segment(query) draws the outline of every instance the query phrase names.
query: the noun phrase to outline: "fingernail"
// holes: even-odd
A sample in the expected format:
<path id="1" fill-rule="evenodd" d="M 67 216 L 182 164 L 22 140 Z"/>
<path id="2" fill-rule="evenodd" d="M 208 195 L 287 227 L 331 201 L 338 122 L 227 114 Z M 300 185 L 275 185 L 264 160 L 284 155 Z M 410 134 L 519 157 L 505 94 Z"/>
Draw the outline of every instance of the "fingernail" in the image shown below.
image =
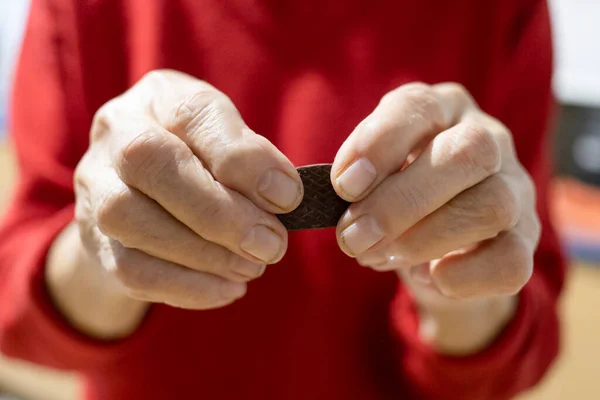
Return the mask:
<path id="1" fill-rule="evenodd" d="M 240 245 L 241 249 L 245 251 L 258 259 L 268 263 L 276 259 L 280 255 L 282 244 L 282 240 L 280 236 L 267 227 L 262 225 L 257 225 L 249 232 Z"/>
<path id="2" fill-rule="evenodd" d="M 247 288 L 246 284 L 241 283 L 229 282 L 223 282 L 221 285 L 220 291 L 223 298 L 230 299 L 237 299 L 242 297 L 246 294 Z"/>
<path id="3" fill-rule="evenodd" d="M 416 266 L 411 269 L 411 277 L 414 281 L 423 285 L 427 285 L 431 284 L 431 277 L 429 264 L 422 264 Z"/>
<path id="4" fill-rule="evenodd" d="M 358 198 L 374 181 L 377 175 L 376 167 L 366 158 L 360 158 L 348 167 L 336 180 L 337 184 L 343 192 L 353 198 Z"/>
<path id="5" fill-rule="evenodd" d="M 258 193 L 268 201 L 274 204 L 280 208 L 286 210 L 290 209 L 296 202 L 301 192 L 301 188 L 299 183 L 286 174 L 276 169 L 270 169 L 265 172 L 261 178 L 258 185 Z"/>
<path id="6" fill-rule="evenodd" d="M 246 261 L 238 263 L 231 269 L 240 275 L 249 279 L 253 279 L 261 276 L 264 272 L 265 268 L 265 264 L 257 264 L 250 261 Z"/>
<path id="7" fill-rule="evenodd" d="M 356 256 L 364 252 L 383 239 L 384 236 L 383 231 L 380 226 L 373 217 L 367 215 L 362 217 L 361 217 L 344 230 L 341 234 L 342 241 L 348 252 L 352 255 Z"/>

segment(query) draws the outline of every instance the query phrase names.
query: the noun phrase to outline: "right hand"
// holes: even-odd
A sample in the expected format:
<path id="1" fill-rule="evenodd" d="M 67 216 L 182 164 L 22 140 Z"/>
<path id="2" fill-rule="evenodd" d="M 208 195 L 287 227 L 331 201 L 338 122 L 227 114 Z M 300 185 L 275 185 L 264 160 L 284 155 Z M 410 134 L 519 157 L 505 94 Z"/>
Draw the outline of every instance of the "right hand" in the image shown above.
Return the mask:
<path id="1" fill-rule="evenodd" d="M 266 265 L 278 262 L 287 249 L 287 231 L 273 214 L 289 212 L 298 206 L 303 196 L 301 180 L 291 162 L 267 140 L 249 129 L 229 98 L 207 83 L 174 71 L 156 71 L 150 73 L 126 93 L 110 101 L 97 112 L 92 126 L 90 147 L 77 167 L 75 176 L 76 218 L 84 248 L 111 277 L 118 289 L 131 298 L 189 309 L 210 309 L 230 304 L 246 294 L 246 282 L 262 275 Z"/>

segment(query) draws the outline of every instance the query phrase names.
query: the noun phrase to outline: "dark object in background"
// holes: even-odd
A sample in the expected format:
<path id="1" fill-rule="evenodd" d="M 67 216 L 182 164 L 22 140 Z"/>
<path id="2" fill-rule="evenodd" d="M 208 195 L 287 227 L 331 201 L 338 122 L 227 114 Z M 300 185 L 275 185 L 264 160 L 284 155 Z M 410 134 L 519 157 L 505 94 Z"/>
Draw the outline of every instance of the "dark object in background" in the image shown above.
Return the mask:
<path id="1" fill-rule="evenodd" d="M 600 108 L 585 107 L 569 105 L 562 107 L 555 144 L 555 169 L 558 176 L 554 182 L 552 190 L 552 210 L 553 220 L 557 228 L 565 248 L 570 257 L 598 264 L 600 260 Z"/>
<path id="2" fill-rule="evenodd" d="M 565 175 L 573 177 L 584 183 L 600 187 L 600 108 L 583 107 L 567 105 L 562 107 L 555 147 L 555 167 L 558 175 Z"/>
<path id="3" fill-rule="evenodd" d="M 301 204 L 291 213 L 278 215 L 278 218 L 289 231 L 311 229 L 319 229 L 332 227 L 336 226 L 340 218 L 350 204 L 339 197 L 336 193 L 330 181 L 331 164 L 318 164 L 309 166 L 299 167 L 298 170 L 304 186 L 304 196 Z"/>

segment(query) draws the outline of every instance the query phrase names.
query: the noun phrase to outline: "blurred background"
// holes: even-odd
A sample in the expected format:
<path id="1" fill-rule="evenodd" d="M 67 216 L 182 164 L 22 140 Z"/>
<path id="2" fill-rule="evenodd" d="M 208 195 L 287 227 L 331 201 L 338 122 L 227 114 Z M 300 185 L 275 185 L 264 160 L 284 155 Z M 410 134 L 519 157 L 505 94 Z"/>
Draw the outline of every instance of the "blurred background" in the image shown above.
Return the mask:
<path id="1" fill-rule="evenodd" d="M 552 207 L 554 220 L 572 262 L 571 274 L 562 304 L 563 334 L 563 349 L 559 360 L 541 385 L 533 391 L 522 396 L 522 400 L 589 399 L 600 399 L 600 377 L 596 363 L 600 358 L 600 253 L 600 39 L 600 0 L 550 0 L 554 29 L 556 53 L 555 93 L 560 104 L 555 133 L 556 147 L 556 176 L 552 190 Z M 11 78 L 28 9 L 28 0 L 0 0 L 0 214 L 6 204 L 15 175 L 14 160 L 6 139 L 6 120 Z M 0 354 L 0 400 L 69 400 L 78 398 L 79 382 L 76 376 L 47 370 L 4 358 Z"/>

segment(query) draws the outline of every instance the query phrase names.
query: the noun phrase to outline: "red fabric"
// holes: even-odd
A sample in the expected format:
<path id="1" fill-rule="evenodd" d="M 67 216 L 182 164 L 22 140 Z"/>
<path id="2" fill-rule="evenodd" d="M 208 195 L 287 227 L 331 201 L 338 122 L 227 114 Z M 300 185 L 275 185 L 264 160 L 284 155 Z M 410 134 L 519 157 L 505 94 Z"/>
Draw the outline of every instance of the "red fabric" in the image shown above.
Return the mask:
<path id="1" fill-rule="evenodd" d="M 219 0 L 34 0 L 16 80 L 11 129 L 18 153 L 20 172 L 18 188 L 0 229 L 0 347 L 6 354 L 58 368 L 81 370 L 88 382 L 88 399 L 353 399 L 424 398 L 504 399 L 535 384 L 542 376 L 559 350 L 556 303 L 564 277 L 564 267 L 546 208 L 546 188 L 549 177 L 546 134 L 552 103 L 550 86 L 552 58 L 548 14 L 545 0 L 438 1 Z M 51 306 L 42 280 L 46 252 L 56 233 L 72 219 L 72 172 L 87 146 L 91 118 L 99 106 L 127 89 L 147 71 L 165 67 L 181 70 L 208 81 L 232 97 L 250 127 L 269 138 L 297 165 L 331 161 L 346 136 L 386 92 L 408 81 L 459 81 L 471 91 L 483 109 L 505 122 L 514 134 L 519 156 L 536 181 L 544 230 L 532 281 L 522 292 L 519 313 L 495 344 L 480 354 L 462 358 L 443 357 L 419 341 L 416 332 L 417 316 L 412 302 L 393 273 L 381 274 L 359 267 L 337 249 L 333 231 L 291 234 L 289 254 L 262 278 L 250 284 L 248 296 L 231 306 L 215 311 L 192 312 L 156 305 L 137 334 L 119 343 L 99 343 L 84 337 L 69 327 Z"/>

